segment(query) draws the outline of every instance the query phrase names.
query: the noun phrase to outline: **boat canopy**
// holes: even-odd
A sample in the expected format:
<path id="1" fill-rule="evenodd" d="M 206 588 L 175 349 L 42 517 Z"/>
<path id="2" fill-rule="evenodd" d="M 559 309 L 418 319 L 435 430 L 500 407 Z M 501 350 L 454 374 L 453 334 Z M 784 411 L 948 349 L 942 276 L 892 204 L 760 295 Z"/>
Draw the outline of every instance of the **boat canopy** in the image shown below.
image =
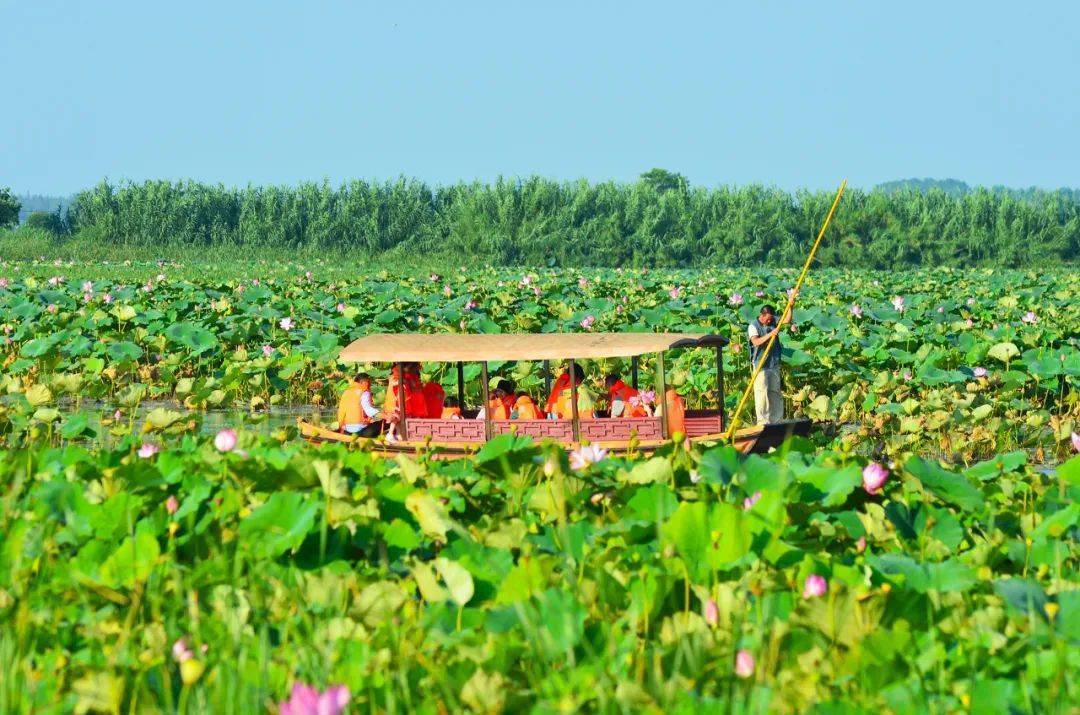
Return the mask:
<path id="1" fill-rule="evenodd" d="M 386 362 L 472 362 L 615 358 L 662 352 L 675 348 L 709 347 L 721 349 L 729 343 L 728 339 L 720 335 L 697 333 L 553 333 L 449 334 L 388 333 L 367 335 L 353 342 L 341 351 L 340 359 L 345 362 L 371 363 Z"/>

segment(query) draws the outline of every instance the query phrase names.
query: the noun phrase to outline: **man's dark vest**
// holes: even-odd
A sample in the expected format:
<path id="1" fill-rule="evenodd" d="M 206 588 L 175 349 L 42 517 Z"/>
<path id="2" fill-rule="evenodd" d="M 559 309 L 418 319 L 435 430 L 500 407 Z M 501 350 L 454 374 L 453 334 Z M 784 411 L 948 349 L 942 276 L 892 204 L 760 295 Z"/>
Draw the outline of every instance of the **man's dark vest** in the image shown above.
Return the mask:
<path id="1" fill-rule="evenodd" d="M 781 340 L 778 334 L 771 349 L 770 350 L 763 369 L 779 369 L 781 360 Z M 749 345 L 749 352 L 752 365 L 751 370 L 756 367 L 762 353 L 768 343 L 766 342 L 759 346 Z M 751 323 L 757 330 L 758 336 L 763 336 L 767 334 L 771 331 L 772 327 L 767 327 L 762 325 L 759 320 L 755 319 Z"/>

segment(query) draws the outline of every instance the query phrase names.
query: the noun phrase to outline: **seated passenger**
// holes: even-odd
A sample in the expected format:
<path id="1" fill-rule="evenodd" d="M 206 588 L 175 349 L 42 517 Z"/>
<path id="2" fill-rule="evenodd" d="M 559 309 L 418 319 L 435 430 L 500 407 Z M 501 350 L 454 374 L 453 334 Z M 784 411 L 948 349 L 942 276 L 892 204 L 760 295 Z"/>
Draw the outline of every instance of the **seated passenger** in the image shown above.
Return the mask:
<path id="1" fill-rule="evenodd" d="M 545 413 L 549 415 L 554 415 L 556 411 L 556 404 L 563 389 L 567 388 L 570 384 L 570 380 L 568 371 L 564 371 L 557 379 L 554 384 L 545 405 Z"/>
<path id="2" fill-rule="evenodd" d="M 578 402 L 578 417 L 584 419 L 593 418 L 595 411 L 595 399 L 591 392 L 583 383 L 585 377 L 583 368 L 579 364 L 575 364 L 574 381 L 577 386 Z M 573 406 L 571 400 L 573 392 L 568 379 L 565 387 L 558 393 L 555 403 L 554 413 L 558 419 L 573 419 Z"/>
<path id="3" fill-rule="evenodd" d="M 338 430 L 346 434 L 363 436 L 368 437 L 380 434 L 383 427 L 383 421 L 379 419 L 381 412 L 374 406 L 371 391 L 371 377 L 365 373 L 359 373 L 354 378 L 341 396 L 338 411 Z"/>
<path id="4" fill-rule="evenodd" d="M 629 386 L 616 374 L 609 374 L 604 381 L 608 391 L 608 398 L 610 409 L 610 417 L 615 418 L 621 417 L 630 418 L 641 418 L 650 416 L 646 406 L 638 390 Z"/>
<path id="5" fill-rule="evenodd" d="M 441 412 L 441 419 L 462 419 L 462 415 L 459 400 L 455 397 L 446 397 L 443 402 L 443 406 Z"/>
<path id="6" fill-rule="evenodd" d="M 518 392 L 515 401 L 514 408 L 511 414 L 511 419 L 538 420 L 544 419 L 544 415 L 541 413 L 539 408 L 530 396 L 525 392 Z"/>
<path id="7" fill-rule="evenodd" d="M 492 420 L 509 420 L 513 404 L 513 397 L 512 393 L 508 395 L 507 388 L 512 389 L 512 383 L 505 380 L 501 380 L 489 396 L 489 403 L 485 408 L 481 408 L 477 415 L 477 419 L 485 419 L 489 409 Z M 508 405 L 508 397 L 511 403 Z"/>

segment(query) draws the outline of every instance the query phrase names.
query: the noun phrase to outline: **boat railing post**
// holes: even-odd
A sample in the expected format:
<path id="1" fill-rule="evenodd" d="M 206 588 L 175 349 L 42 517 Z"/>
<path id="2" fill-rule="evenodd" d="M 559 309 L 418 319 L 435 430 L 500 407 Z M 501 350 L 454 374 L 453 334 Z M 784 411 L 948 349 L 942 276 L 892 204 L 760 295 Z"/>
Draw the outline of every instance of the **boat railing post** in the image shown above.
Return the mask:
<path id="1" fill-rule="evenodd" d="M 400 437 L 402 441 L 407 441 L 406 408 L 405 385 L 405 377 L 404 362 L 397 363 L 398 373 L 398 381 L 397 388 L 398 392 L 397 399 L 399 414 Z"/>
<path id="2" fill-rule="evenodd" d="M 639 389 L 639 356 L 636 355 L 631 357 L 631 370 L 632 386 L 635 390 Z"/>
<path id="3" fill-rule="evenodd" d="M 463 409 L 465 405 L 464 372 L 463 362 L 460 361 L 456 363 L 457 369 L 457 390 L 458 408 Z"/>
<path id="4" fill-rule="evenodd" d="M 578 401 L 578 390 L 576 374 L 576 362 L 572 357 L 569 361 L 569 372 L 571 389 L 572 431 L 574 441 L 580 443 L 581 439 L 580 420 Z"/>
<path id="5" fill-rule="evenodd" d="M 655 380 L 658 404 L 661 406 L 661 422 L 662 436 L 666 439 L 670 438 L 668 422 L 668 407 L 666 399 L 666 381 L 664 357 L 664 353 L 662 350 L 658 355 Z"/>
<path id="6" fill-rule="evenodd" d="M 484 415 L 484 425 L 485 441 L 492 439 L 492 419 L 490 399 L 489 375 L 487 361 L 481 361 L 482 391 L 482 395 Z"/>
<path id="7" fill-rule="evenodd" d="M 551 371 L 550 360 L 543 360 L 543 371 L 545 386 L 545 393 L 550 395 L 552 387 L 552 375 Z"/>
<path id="8" fill-rule="evenodd" d="M 716 382 L 718 395 L 717 400 L 721 421 L 721 429 L 723 429 L 726 423 L 725 406 L 725 393 L 723 363 L 723 345 L 717 345 L 716 350 L 716 363 L 717 375 Z"/>

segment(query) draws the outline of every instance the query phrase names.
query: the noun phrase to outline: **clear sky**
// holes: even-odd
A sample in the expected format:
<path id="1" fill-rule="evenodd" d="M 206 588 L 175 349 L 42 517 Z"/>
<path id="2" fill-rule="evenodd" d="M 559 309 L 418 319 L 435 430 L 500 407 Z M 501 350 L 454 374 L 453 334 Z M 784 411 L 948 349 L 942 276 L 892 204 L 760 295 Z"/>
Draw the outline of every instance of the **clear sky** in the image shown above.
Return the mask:
<path id="1" fill-rule="evenodd" d="M 857 187 L 905 177 L 957 178 L 972 183 L 1080 187 L 1080 1 L 1057 2 L 666 2 L 347 2 L 324 0 L 184 0 L 0 0 L 0 183 L 21 192 L 67 193 L 103 179 L 189 178 L 235 185 L 411 176 L 438 183 L 534 173 L 558 179 L 630 180 L 654 165 L 677 171 L 700 185 L 765 183 L 787 188 L 831 188 L 845 175 Z"/>

